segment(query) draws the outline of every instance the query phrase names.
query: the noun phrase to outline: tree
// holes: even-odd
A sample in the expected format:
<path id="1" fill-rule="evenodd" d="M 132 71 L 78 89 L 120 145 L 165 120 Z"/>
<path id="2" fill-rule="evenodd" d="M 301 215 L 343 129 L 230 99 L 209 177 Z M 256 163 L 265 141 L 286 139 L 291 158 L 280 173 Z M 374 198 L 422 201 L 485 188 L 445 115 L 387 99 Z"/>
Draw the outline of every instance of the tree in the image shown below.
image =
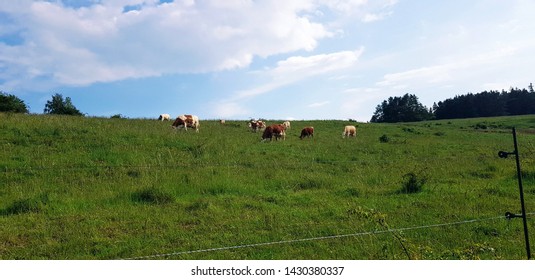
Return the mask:
<path id="1" fill-rule="evenodd" d="M 391 97 L 387 100 L 385 100 L 379 105 L 377 105 L 375 113 L 372 117 L 371 122 L 386 122 L 390 123 L 401 122 L 412 122 L 433 119 L 433 114 L 427 108 L 420 103 L 415 95 L 409 94 L 408 93 L 401 97 Z"/>
<path id="2" fill-rule="evenodd" d="M 20 99 L 14 95 L 8 94 L 1 91 L 0 92 L 0 112 L 26 113 L 29 113 L 28 106 Z"/>
<path id="3" fill-rule="evenodd" d="M 535 93 L 532 84 L 526 89 L 511 88 L 509 91 L 502 90 L 501 92 L 495 91 L 486 91 L 475 94 L 469 93 L 465 95 L 461 95 L 439 102 L 433 106 L 434 115 L 436 119 L 446 119 L 465 118 L 486 117 L 512 115 L 516 115 L 535 114 Z"/>
<path id="4" fill-rule="evenodd" d="M 80 116 L 84 115 L 72 104 L 70 97 L 66 97 L 64 101 L 62 94 L 57 93 L 52 96 L 52 100 L 47 101 L 44 111 L 45 114 L 54 114 L 71 115 Z"/>

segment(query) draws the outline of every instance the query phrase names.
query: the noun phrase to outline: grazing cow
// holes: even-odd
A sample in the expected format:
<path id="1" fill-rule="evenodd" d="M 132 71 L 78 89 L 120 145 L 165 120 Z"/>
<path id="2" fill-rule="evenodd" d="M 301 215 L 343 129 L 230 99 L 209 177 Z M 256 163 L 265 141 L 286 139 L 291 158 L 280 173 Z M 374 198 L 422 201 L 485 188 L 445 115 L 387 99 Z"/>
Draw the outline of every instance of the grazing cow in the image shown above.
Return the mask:
<path id="1" fill-rule="evenodd" d="M 282 125 L 287 129 L 289 129 L 291 125 L 290 122 L 291 121 L 285 121 Z"/>
<path id="2" fill-rule="evenodd" d="M 165 120 L 170 121 L 171 118 L 169 114 L 163 114 L 159 115 L 158 121 L 159 120 L 163 121 Z"/>
<path id="3" fill-rule="evenodd" d="M 251 119 L 248 124 L 248 126 L 253 130 L 251 131 L 256 132 L 266 127 L 266 126 L 264 122 L 260 120 L 257 120 Z"/>
<path id="4" fill-rule="evenodd" d="M 313 138 L 314 132 L 314 128 L 312 127 L 304 127 L 301 132 L 300 139 L 302 139 L 306 137 L 308 138 L 311 137 Z"/>
<path id="5" fill-rule="evenodd" d="M 346 126 L 345 126 L 343 134 L 342 133 L 343 138 L 348 137 L 356 137 L 356 127 L 352 125 L 348 125 Z"/>
<path id="6" fill-rule="evenodd" d="M 264 131 L 262 137 L 262 141 L 264 141 L 268 139 L 272 140 L 273 137 L 277 140 L 281 138 L 281 136 L 284 141 L 285 139 L 285 128 L 283 125 L 279 124 L 275 124 L 273 125 L 267 126 Z"/>
<path id="7" fill-rule="evenodd" d="M 179 115 L 171 126 L 175 129 L 179 129 L 184 128 L 187 132 L 187 127 L 194 128 L 195 128 L 196 132 L 199 132 L 199 125 L 200 127 L 199 119 L 197 116 L 193 115 Z"/>

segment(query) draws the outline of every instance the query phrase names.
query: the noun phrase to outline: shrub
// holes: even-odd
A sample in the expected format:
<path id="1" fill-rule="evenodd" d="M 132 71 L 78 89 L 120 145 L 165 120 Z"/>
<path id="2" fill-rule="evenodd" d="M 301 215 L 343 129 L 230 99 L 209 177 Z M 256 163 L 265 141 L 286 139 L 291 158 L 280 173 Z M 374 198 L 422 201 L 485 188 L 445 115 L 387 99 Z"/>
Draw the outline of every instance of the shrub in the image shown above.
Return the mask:
<path id="1" fill-rule="evenodd" d="M 401 129 L 404 130 L 402 131 L 409 133 L 420 134 L 422 133 L 417 130 L 411 127 L 405 127 Z"/>
<path id="2" fill-rule="evenodd" d="M 403 176 L 404 180 L 402 184 L 402 187 L 401 192 L 404 193 L 416 193 L 422 191 L 424 183 L 425 184 L 427 180 L 425 177 L 419 178 L 419 176 L 412 172 L 411 172 L 409 173 L 408 173 Z"/>
<path id="3" fill-rule="evenodd" d="M 489 127 L 484 123 L 479 123 L 475 125 L 474 128 L 477 129 L 486 129 Z"/>
<path id="4" fill-rule="evenodd" d="M 390 139 L 386 134 L 383 134 L 380 138 L 379 136 L 379 141 L 382 143 L 387 143 L 391 140 Z"/>
<path id="5" fill-rule="evenodd" d="M 172 195 L 160 189 L 154 188 L 148 188 L 143 190 L 136 192 L 132 195 L 132 200 L 136 202 L 155 204 L 164 204 L 169 203 L 174 201 L 174 199 Z"/>
<path id="6" fill-rule="evenodd" d="M 355 197 L 359 197 L 360 195 L 360 191 L 358 189 L 354 188 L 348 188 L 344 190 L 343 193 L 346 196 Z"/>
<path id="7" fill-rule="evenodd" d="M 0 112 L 24 113 L 29 113 L 28 106 L 20 99 L 14 95 L 8 94 L 1 91 L 0 92 Z"/>
<path id="8" fill-rule="evenodd" d="M 73 105 L 70 97 L 66 97 L 64 100 L 62 95 L 57 93 L 52 96 L 52 100 L 47 101 L 44 111 L 45 114 L 51 114 L 68 115 L 83 116 L 83 114 Z"/>
<path id="9" fill-rule="evenodd" d="M 44 207 L 48 202 L 48 195 L 42 195 L 41 197 L 35 198 L 20 199 L 13 202 L 10 206 L 5 209 L 3 209 L 1 213 L 4 215 L 13 215 L 27 213 L 37 213 L 42 211 Z"/>

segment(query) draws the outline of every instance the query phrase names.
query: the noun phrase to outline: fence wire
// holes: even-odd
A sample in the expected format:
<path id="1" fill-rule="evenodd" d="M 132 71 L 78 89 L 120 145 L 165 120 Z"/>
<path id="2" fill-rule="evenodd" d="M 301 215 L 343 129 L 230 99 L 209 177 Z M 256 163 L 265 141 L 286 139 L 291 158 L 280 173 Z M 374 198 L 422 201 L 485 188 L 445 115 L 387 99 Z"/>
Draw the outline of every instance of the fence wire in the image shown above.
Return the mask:
<path id="1" fill-rule="evenodd" d="M 377 235 L 397 232 L 421 230 L 426 229 L 444 227 L 502 219 L 506 219 L 505 215 L 487 218 L 475 219 L 453 222 L 400 228 L 335 235 L 321 236 L 287 240 L 281 240 L 275 241 L 208 248 L 193 250 L 180 251 L 127 258 L 123 260 L 134 260 L 164 258 L 183 255 L 231 250 L 269 246 L 338 239 L 371 235 Z M 177 164 L 129 164 L 107 165 L 53 166 L 30 166 L 16 167 L 0 166 L 0 172 L 5 174 L 21 172 L 74 171 L 109 169 L 166 169 L 189 168 L 239 168 L 243 167 L 248 168 L 256 168 L 266 166 L 271 166 L 274 164 L 270 162 L 261 163 L 257 162 L 210 162 L 194 160 L 190 162 Z M 319 158 L 314 158 L 307 161 L 299 161 L 297 165 L 318 164 L 369 164 L 371 160 L 327 160 Z M 535 145 L 530 145 L 524 149 L 528 152 L 521 153 L 521 158 L 531 158 L 535 157 Z M 497 154 L 482 154 L 477 156 L 479 160 L 486 159 L 497 159 Z M 376 159 L 372 161 L 387 164 L 397 162 L 394 160 L 388 160 Z M 434 157 L 430 157 L 423 160 L 424 162 L 437 160 Z M 527 213 L 526 215 L 535 215 L 535 213 Z"/>
<path id="2" fill-rule="evenodd" d="M 418 230 L 466 224 L 501 219 L 506 219 L 505 215 L 487 218 L 475 219 L 453 222 L 429 225 L 425 225 L 410 227 L 363 232 L 347 234 L 323 236 L 289 240 L 284 240 L 267 242 L 250 244 L 246 244 L 212 248 L 184 251 L 179 251 L 170 253 L 166 253 L 142 256 L 122 259 L 125 260 L 137 260 L 148 259 L 163 258 L 181 255 L 210 252 L 230 250 L 267 246 L 289 244 L 316 241 L 321 241 L 331 239 L 337 239 L 370 235 L 376 235 L 397 232 Z M 535 215 L 535 211 L 531 213 L 526 213 L 526 216 L 531 215 Z"/>

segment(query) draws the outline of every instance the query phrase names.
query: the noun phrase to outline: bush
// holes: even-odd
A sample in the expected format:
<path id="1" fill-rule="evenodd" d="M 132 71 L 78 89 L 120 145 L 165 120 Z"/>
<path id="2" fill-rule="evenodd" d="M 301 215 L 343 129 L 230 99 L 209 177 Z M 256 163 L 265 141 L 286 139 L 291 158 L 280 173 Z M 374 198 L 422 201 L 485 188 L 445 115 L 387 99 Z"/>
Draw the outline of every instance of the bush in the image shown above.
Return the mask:
<path id="1" fill-rule="evenodd" d="M 423 187 L 427 180 L 426 178 L 419 178 L 419 176 L 414 173 L 410 172 L 412 173 L 408 173 L 403 176 L 404 180 L 402 184 L 401 194 L 402 193 L 417 193 L 421 191 L 422 191 Z"/>
<path id="2" fill-rule="evenodd" d="M 174 201 L 174 199 L 172 195 L 160 189 L 154 188 L 148 188 L 143 190 L 136 192 L 132 195 L 132 200 L 136 202 L 146 203 L 153 204 L 166 204 Z"/>
<path id="3" fill-rule="evenodd" d="M 70 115 L 80 116 L 84 115 L 72 104 L 70 97 L 66 97 L 64 101 L 62 94 L 56 94 L 52 96 L 52 100 L 47 101 L 44 111 L 45 114 L 49 114 Z"/>
<path id="4" fill-rule="evenodd" d="M 48 202 L 48 195 L 42 195 L 41 197 L 35 198 L 20 199 L 14 202 L 8 207 L 1 211 L 2 215 L 12 215 L 28 213 L 37 213 L 43 211 L 44 207 Z"/>
<path id="5" fill-rule="evenodd" d="M 484 123 L 478 123 L 473 127 L 476 129 L 486 129 L 489 127 Z"/>
<path id="6" fill-rule="evenodd" d="M 29 113 L 29 111 L 27 106 L 22 100 L 15 96 L 10 94 L 5 93 L 0 91 L 0 112 L 22 113 Z"/>
<path id="7" fill-rule="evenodd" d="M 383 134 L 380 138 L 379 136 L 379 141 L 382 143 L 387 143 L 391 140 L 390 139 L 386 134 Z"/>

